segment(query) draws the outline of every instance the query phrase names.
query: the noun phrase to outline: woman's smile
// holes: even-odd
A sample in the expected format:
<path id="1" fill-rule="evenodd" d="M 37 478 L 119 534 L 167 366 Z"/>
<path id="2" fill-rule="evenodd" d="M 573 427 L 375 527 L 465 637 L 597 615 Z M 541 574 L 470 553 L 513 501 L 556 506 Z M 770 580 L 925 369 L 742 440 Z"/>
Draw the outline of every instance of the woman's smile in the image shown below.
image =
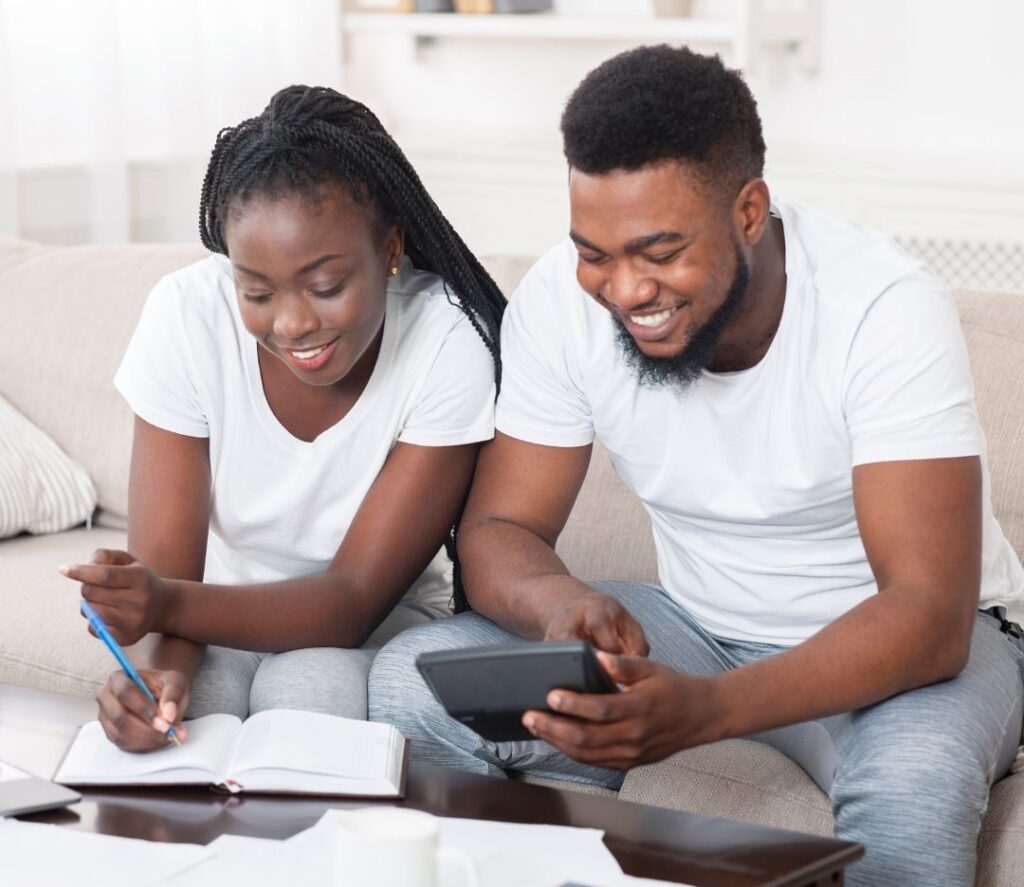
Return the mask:
<path id="1" fill-rule="evenodd" d="M 327 365 L 335 351 L 337 344 L 340 340 L 340 335 L 326 343 L 312 347 L 305 347 L 301 349 L 278 347 L 274 349 L 293 368 L 307 372 L 317 371 Z"/>

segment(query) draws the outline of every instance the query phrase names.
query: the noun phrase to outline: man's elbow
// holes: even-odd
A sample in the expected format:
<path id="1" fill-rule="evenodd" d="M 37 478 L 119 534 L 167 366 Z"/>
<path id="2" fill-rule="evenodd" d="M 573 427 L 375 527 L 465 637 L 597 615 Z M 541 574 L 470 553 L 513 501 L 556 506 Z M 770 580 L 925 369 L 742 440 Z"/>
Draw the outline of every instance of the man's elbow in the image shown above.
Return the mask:
<path id="1" fill-rule="evenodd" d="M 959 627 L 948 632 L 939 632 L 937 643 L 933 646 L 929 660 L 929 670 L 933 676 L 930 684 L 954 679 L 966 668 L 969 659 L 973 624 L 973 620 L 970 627 L 967 631 Z"/>

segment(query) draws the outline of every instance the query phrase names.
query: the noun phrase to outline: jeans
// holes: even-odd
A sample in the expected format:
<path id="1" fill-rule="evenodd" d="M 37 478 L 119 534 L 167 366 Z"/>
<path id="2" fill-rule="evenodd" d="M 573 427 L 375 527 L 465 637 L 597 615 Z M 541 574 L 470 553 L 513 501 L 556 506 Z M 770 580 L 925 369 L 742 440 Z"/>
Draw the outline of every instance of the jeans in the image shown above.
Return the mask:
<path id="1" fill-rule="evenodd" d="M 866 856 L 847 871 L 850 885 L 973 885 L 977 839 L 991 784 L 1007 772 L 1020 742 L 1024 701 L 1024 642 L 999 631 L 999 621 L 988 613 L 977 614 L 968 664 L 956 678 L 904 693 L 867 708 L 747 737 L 772 745 L 800 764 L 832 801 L 836 836 L 864 844 Z M 409 630 L 388 643 L 377 656 L 369 677 L 369 719 L 393 723 L 411 742 L 412 758 L 498 777 L 507 769 L 619 789 L 625 774 L 576 762 L 542 742 L 489 743 L 444 712 L 418 674 L 414 662 L 421 652 L 507 642 L 517 637 L 476 614 L 468 613 Z M 594 587 L 618 599 L 644 627 L 653 659 L 685 673 L 709 676 L 777 654 L 785 647 L 727 640 L 710 635 L 660 587 L 623 582 L 603 582 Z"/>

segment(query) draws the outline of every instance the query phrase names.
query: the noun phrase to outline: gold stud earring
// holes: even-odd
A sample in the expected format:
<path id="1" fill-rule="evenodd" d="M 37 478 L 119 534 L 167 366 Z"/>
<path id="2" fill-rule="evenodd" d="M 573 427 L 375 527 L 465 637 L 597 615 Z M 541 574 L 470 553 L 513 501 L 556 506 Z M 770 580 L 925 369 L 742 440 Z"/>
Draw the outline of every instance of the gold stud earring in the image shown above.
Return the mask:
<path id="1" fill-rule="evenodd" d="M 399 269 L 397 265 L 395 265 L 391 267 L 390 271 L 390 275 L 395 277 L 398 273 Z"/>

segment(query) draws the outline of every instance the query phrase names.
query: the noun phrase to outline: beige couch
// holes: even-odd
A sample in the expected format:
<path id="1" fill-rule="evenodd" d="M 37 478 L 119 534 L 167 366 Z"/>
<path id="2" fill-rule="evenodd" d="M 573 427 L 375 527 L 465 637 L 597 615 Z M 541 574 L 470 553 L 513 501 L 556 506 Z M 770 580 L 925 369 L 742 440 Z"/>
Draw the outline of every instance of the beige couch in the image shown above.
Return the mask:
<path id="1" fill-rule="evenodd" d="M 100 508 L 93 530 L 81 528 L 50 536 L 0 540 L 0 681 L 77 695 L 93 695 L 111 669 L 109 654 L 86 633 L 75 603 L 77 588 L 55 572 L 59 564 L 82 560 L 98 547 L 124 547 L 131 416 L 110 382 L 148 291 L 161 275 L 204 255 L 200 247 L 155 245 L 59 248 L 0 239 L 0 392 L 90 471 L 98 490 Z M 800 768 L 772 749 L 744 740 L 732 740 L 678 754 L 668 761 L 630 773 L 620 793 L 625 799 L 829 835 L 832 825 L 827 800 Z M 1024 297 L 960 292 L 958 300 L 971 352 L 981 416 L 988 438 L 995 510 L 1017 551 L 1024 553 L 1024 385 Z M 580 577 L 656 580 L 654 549 L 645 512 L 619 482 L 598 447 L 585 488 L 558 546 L 569 567 Z M 996 784 L 980 840 L 979 885 L 1024 885 L 1024 776 L 1022 772 Z M 528 266 L 527 260 L 499 256 L 485 263 L 508 293 Z"/>

